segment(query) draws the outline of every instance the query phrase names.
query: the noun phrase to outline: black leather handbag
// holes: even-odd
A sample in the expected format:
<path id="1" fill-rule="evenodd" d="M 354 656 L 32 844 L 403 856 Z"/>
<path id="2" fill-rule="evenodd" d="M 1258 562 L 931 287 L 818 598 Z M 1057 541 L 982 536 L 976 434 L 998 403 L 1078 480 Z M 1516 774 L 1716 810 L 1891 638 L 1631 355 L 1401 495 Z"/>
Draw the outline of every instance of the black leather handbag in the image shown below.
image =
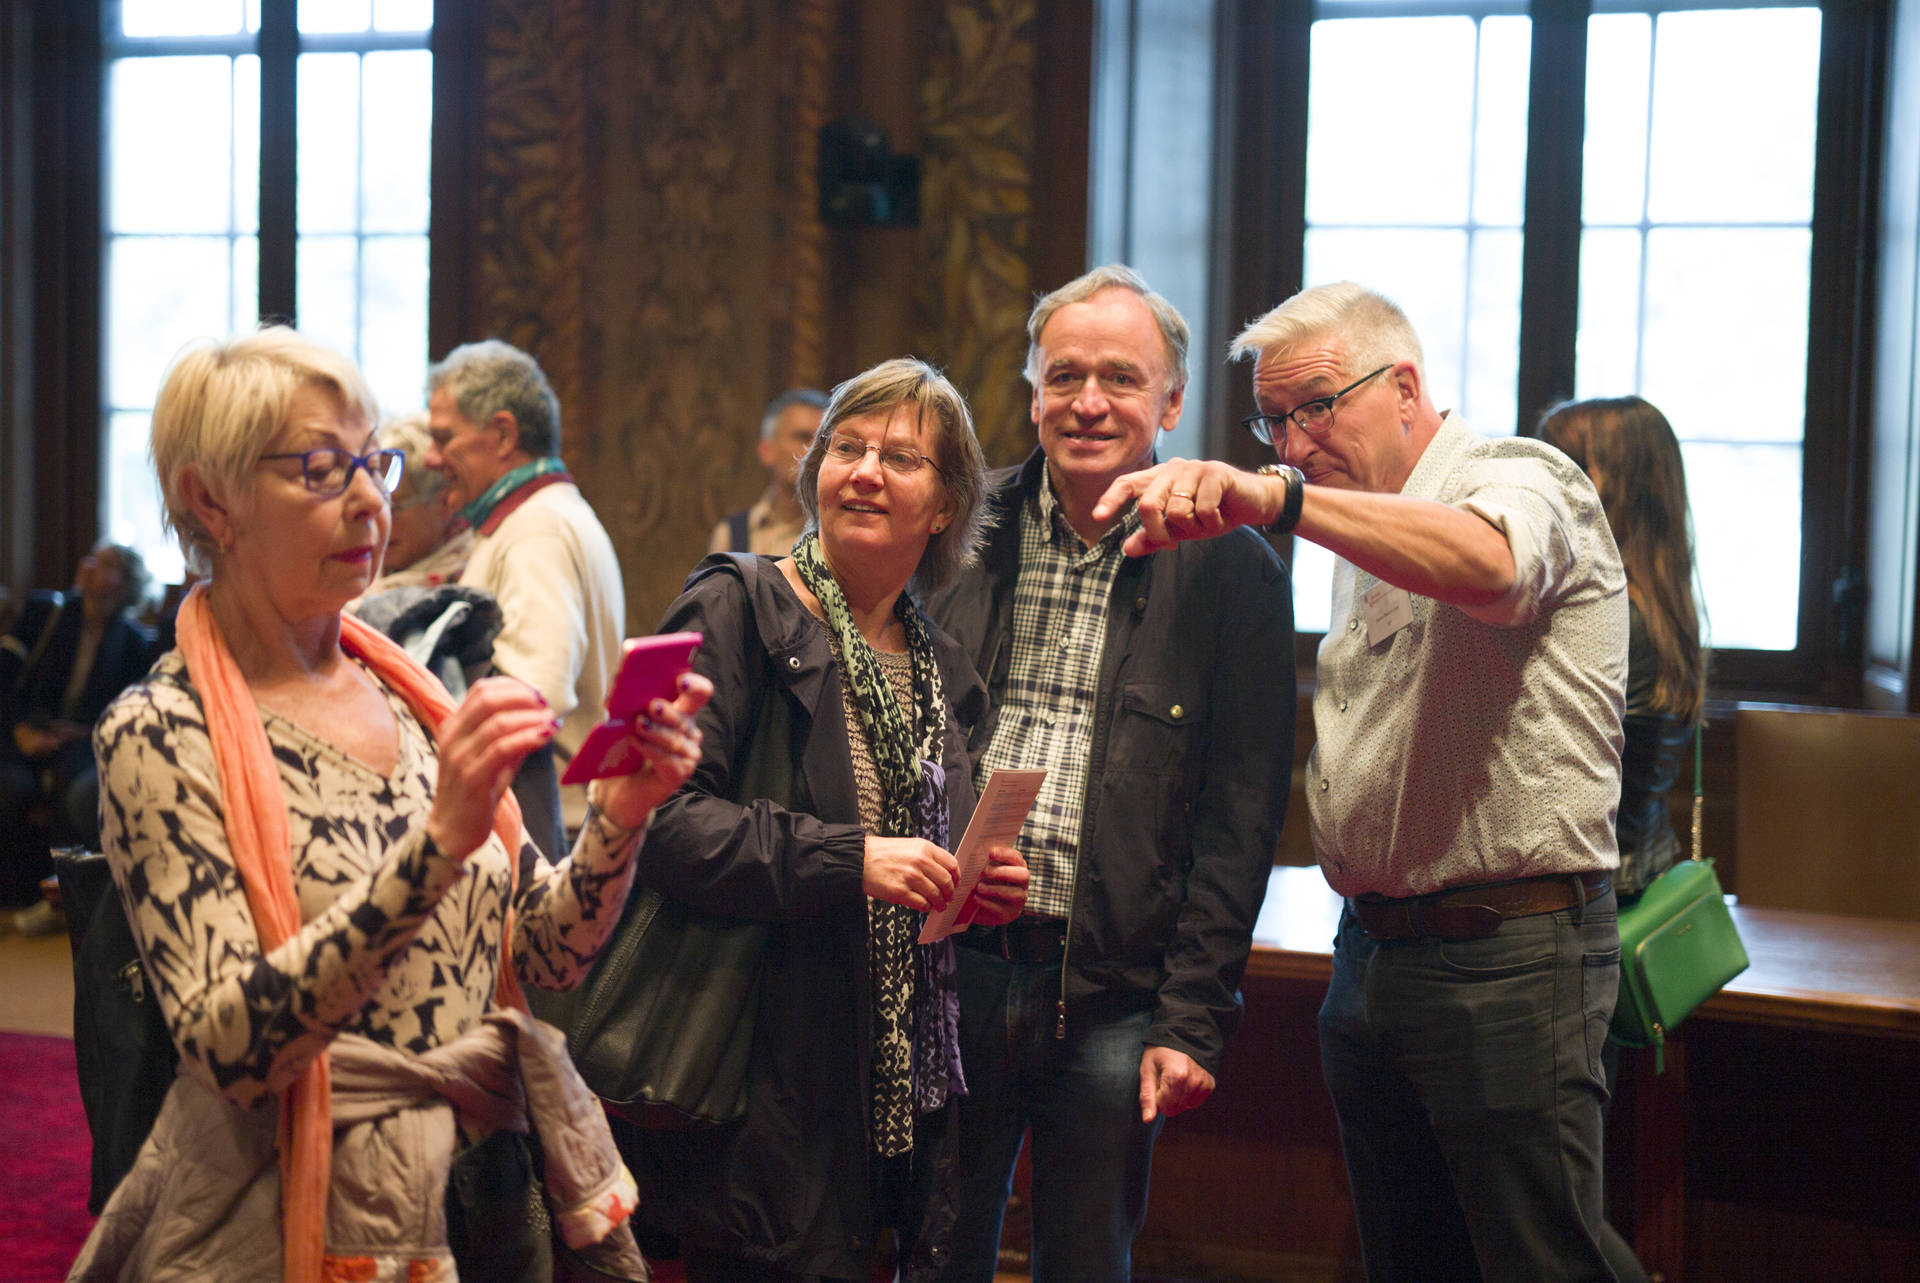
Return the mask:
<path id="1" fill-rule="evenodd" d="M 176 1074 L 177 1052 L 151 990 L 105 856 L 76 849 L 54 851 L 53 862 L 68 921 L 74 968 L 74 1033 L 77 1079 L 92 1141 L 88 1211 L 97 1215 L 145 1142 Z"/>
<path id="2" fill-rule="evenodd" d="M 768 924 L 706 913 L 649 889 L 636 888 L 614 933 L 585 980 L 568 994 L 528 994 L 536 1014 L 562 1029 L 583 1079 L 615 1114 L 644 1127 L 683 1128 L 736 1122 L 746 1111 L 746 1076 L 753 1040 Z M 764 798 L 787 806 L 793 789 L 792 706 L 778 679 L 769 674 L 753 739 L 732 791 L 735 802 Z"/>

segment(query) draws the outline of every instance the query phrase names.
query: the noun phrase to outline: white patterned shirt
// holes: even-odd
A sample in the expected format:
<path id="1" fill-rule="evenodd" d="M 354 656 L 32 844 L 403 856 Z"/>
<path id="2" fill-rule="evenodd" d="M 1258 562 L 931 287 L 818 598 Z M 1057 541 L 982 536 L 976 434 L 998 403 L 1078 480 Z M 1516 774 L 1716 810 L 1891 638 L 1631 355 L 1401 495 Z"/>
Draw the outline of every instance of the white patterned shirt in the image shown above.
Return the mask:
<path id="1" fill-rule="evenodd" d="M 1343 560 L 1336 563 L 1330 628 L 1319 648 L 1314 717 L 1317 739 L 1306 769 L 1313 846 L 1330 885 L 1342 895 L 1412 896 L 1452 886 L 1617 867 L 1614 819 L 1618 803 L 1629 626 L 1624 571 L 1598 497 L 1586 476 L 1560 452 L 1529 438 L 1481 439 L 1450 413 L 1424 452 L 1401 493 L 1459 506 L 1504 531 L 1516 565 L 1513 592 L 1487 607 L 1468 609 L 1413 596 L 1411 622 L 1377 644 L 1369 644 L 1363 596 L 1380 581 Z"/>
<path id="2" fill-rule="evenodd" d="M 1049 772 L 1015 845 L 1026 860 L 1031 877 L 1024 913 L 1039 917 L 1066 918 L 1070 913 L 1084 807 L 1109 604 L 1122 557 L 1121 545 L 1140 522 L 1133 508 L 1092 547 L 1087 547 L 1065 518 L 1045 474 L 1032 499 L 1020 505 L 1020 568 L 1012 600 L 1008 675 L 992 739 L 974 770 L 977 792 L 996 769 L 1045 769 Z"/>

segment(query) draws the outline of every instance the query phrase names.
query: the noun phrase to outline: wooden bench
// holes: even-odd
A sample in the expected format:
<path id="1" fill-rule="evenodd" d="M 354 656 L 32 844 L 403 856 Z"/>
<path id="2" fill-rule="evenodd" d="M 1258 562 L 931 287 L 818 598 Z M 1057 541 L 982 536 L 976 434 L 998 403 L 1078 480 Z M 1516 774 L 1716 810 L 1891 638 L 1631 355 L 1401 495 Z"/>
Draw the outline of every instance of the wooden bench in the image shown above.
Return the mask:
<path id="1" fill-rule="evenodd" d="M 1742 703 L 1735 713 L 1737 780 L 1734 790 L 1734 857 L 1727 882 L 1743 904 L 1920 922 L 1920 765 L 1920 716 Z"/>
<path id="2" fill-rule="evenodd" d="M 1920 1277 L 1920 1131 L 1911 1120 L 1920 1092 L 1920 923 L 1736 906 L 1734 912 L 1753 965 L 1697 1012 L 1670 1041 L 1665 1076 L 1653 1075 L 1650 1055 L 1629 1053 L 1609 1123 L 1609 1182 L 1615 1219 L 1650 1269 L 1668 1281 Z M 1341 1280 L 1362 1278 L 1334 1115 L 1320 1075 L 1315 1018 L 1331 972 L 1330 949 L 1341 903 L 1315 868 L 1275 867 L 1244 984 L 1247 1018 L 1229 1046 L 1215 1098 L 1169 1124 L 1157 1149 L 1148 1221 L 1135 1254 L 1140 1271 L 1191 1278 Z"/>

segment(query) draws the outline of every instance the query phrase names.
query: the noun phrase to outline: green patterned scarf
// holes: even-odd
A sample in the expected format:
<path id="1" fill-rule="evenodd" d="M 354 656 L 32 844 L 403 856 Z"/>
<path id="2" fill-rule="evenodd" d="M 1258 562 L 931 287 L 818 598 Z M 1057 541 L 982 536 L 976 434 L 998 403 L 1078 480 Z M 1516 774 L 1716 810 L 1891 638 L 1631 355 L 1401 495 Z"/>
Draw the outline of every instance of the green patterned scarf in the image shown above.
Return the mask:
<path id="1" fill-rule="evenodd" d="M 922 762 L 940 763 L 947 705 L 925 618 L 903 591 L 894 607 L 906 633 L 915 699 L 911 716 L 901 708 L 873 650 L 859 630 L 820 549 L 817 533 L 798 539 L 792 553 L 802 579 L 818 599 L 835 640 L 847 695 L 865 732 L 881 782 L 881 836 L 911 836 L 948 844 L 944 789 L 929 789 Z M 871 1109 L 875 1150 L 885 1156 L 911 1152 L 915 1114 L 940 1106 L 952 1091 L 964 1091 L 959 1070 L 951 946 L 915 949 L 920 915 L 900 905 L 869 899 L 869 962 L 874 1005 L 874 1042 Z"/>

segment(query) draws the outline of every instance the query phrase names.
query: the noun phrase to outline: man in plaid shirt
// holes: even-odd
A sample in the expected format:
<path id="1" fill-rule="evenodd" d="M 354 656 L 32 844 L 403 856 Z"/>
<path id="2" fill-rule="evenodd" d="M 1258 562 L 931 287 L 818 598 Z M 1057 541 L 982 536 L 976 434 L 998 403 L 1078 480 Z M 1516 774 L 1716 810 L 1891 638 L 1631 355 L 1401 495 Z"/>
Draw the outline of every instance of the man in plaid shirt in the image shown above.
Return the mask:
<path id="1" fill-rule="evenodd" d="M 1033 877 L 1023 917 L 1002 928 L 975 928 L 960 938 L 961 1041 L 969 1091 L 960 1115 L 961 1172 L 952 1279 L 989 1281 L 994 1273 L 1001 1219 L 1024 1132 L 1033 1132 L 1033 1278 L 1127 1280 L 1132 1240 L 1144 1220 L 1152 1145 L 1165 1117 L 1199 1105 L 1212 1092 L 1223 1043 L 1240 1016 L 1239 987 L 1288 796 L 1295 706 L 1291 597 L 1285 568 L 1264 540 L 1248 531 L 1146 558 L 1126 558 L 1120 546 L 1139 525 L 1132 508 L 1098 522 L 1091 509 L 1113 480 L 1154 463 L 1157 433 L 1177 425 L 1183 406 L 1188 328 L 1176 310 L 1128 267 L 1098 268 L 1040 300 L 1030 317 L 1028 375 L 1040 448 L 1022 465 L 990 477 L 990 525 L 981 563 L 931 602 L 933 616 L 968 649 L 991 688 L 993 712 L 974 732 L 979 784 L 998 768 L 1045 768 L 1049 775 L 1018 842 Z"/>

